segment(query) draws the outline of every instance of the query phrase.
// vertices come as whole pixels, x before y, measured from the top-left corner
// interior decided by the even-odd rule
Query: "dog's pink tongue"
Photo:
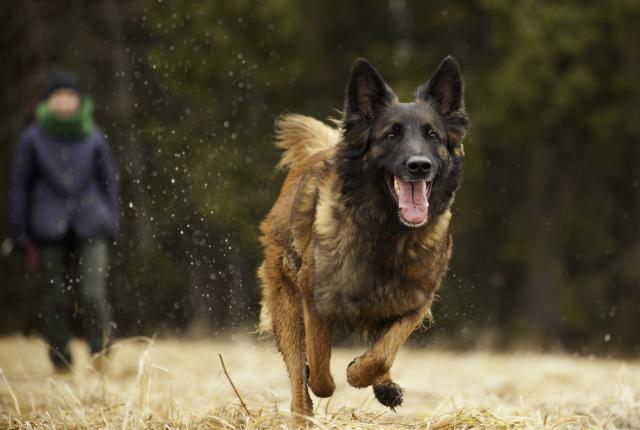
[[[399,186],[397,190],[400,210],[404,220],[412,224],[420,224],[427,220],[429,205],[427,198],[426,185],[426,181],[412,182],[406,182],[396,178],[396,180]]]

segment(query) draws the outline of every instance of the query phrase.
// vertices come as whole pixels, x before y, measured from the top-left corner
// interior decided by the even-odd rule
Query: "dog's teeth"
[[[393,179],[394,184],[394,188],[397,194],[401,193],[400,192],[400,185],[398,181],[397,177],[394,176]]]

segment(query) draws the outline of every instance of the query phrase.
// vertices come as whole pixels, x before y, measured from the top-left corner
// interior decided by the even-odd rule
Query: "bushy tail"
[[[311,117],[297,114],[288,114],[280,117],[276,122],[276,146],[284,150],[283,156],[277,166],[279,168],[289,168],[316,153],[334,147],[340,139],[340,134],[339,130]]]

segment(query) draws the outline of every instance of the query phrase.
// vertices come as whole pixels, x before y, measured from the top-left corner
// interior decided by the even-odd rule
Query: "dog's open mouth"
[[[432,182],[425,180],[406,181],[394,175],[387,175],[387,183],[394,198],[398,206],[398,213],[400,220],[404,225],[414,228],[420,227],[428,222],[429,200],[432,186]]]

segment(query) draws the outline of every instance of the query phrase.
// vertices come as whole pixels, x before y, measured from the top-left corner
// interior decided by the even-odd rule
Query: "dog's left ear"
[[[396,98],[396,96],[380,75],[366,59],[360,58],[354,64],[349,82],[347,88],[345,102],[345,112],[347,121],[359,120],[370,121],[374,119],[378,114]]]
[[[447,56],[438,67],[429,81],[417,90],[417,99],[428,103],[435,103],[442,114],[447,128],[447,135],[448,147],[452,154],[458,157],[464,156],[464,152],[462,142],[467,132],[469,125],[469,118],[466,112],[464,104],[464,87],[457,63],[453,57]]]
[[[464,110],[463,91],[464,93],[463,83],[456,60],[451,56],[447,56],[440,64],[427,84],[420,87],[417,91],[417,99],[428,102],[435,101],[443,114],[448,115]]]

